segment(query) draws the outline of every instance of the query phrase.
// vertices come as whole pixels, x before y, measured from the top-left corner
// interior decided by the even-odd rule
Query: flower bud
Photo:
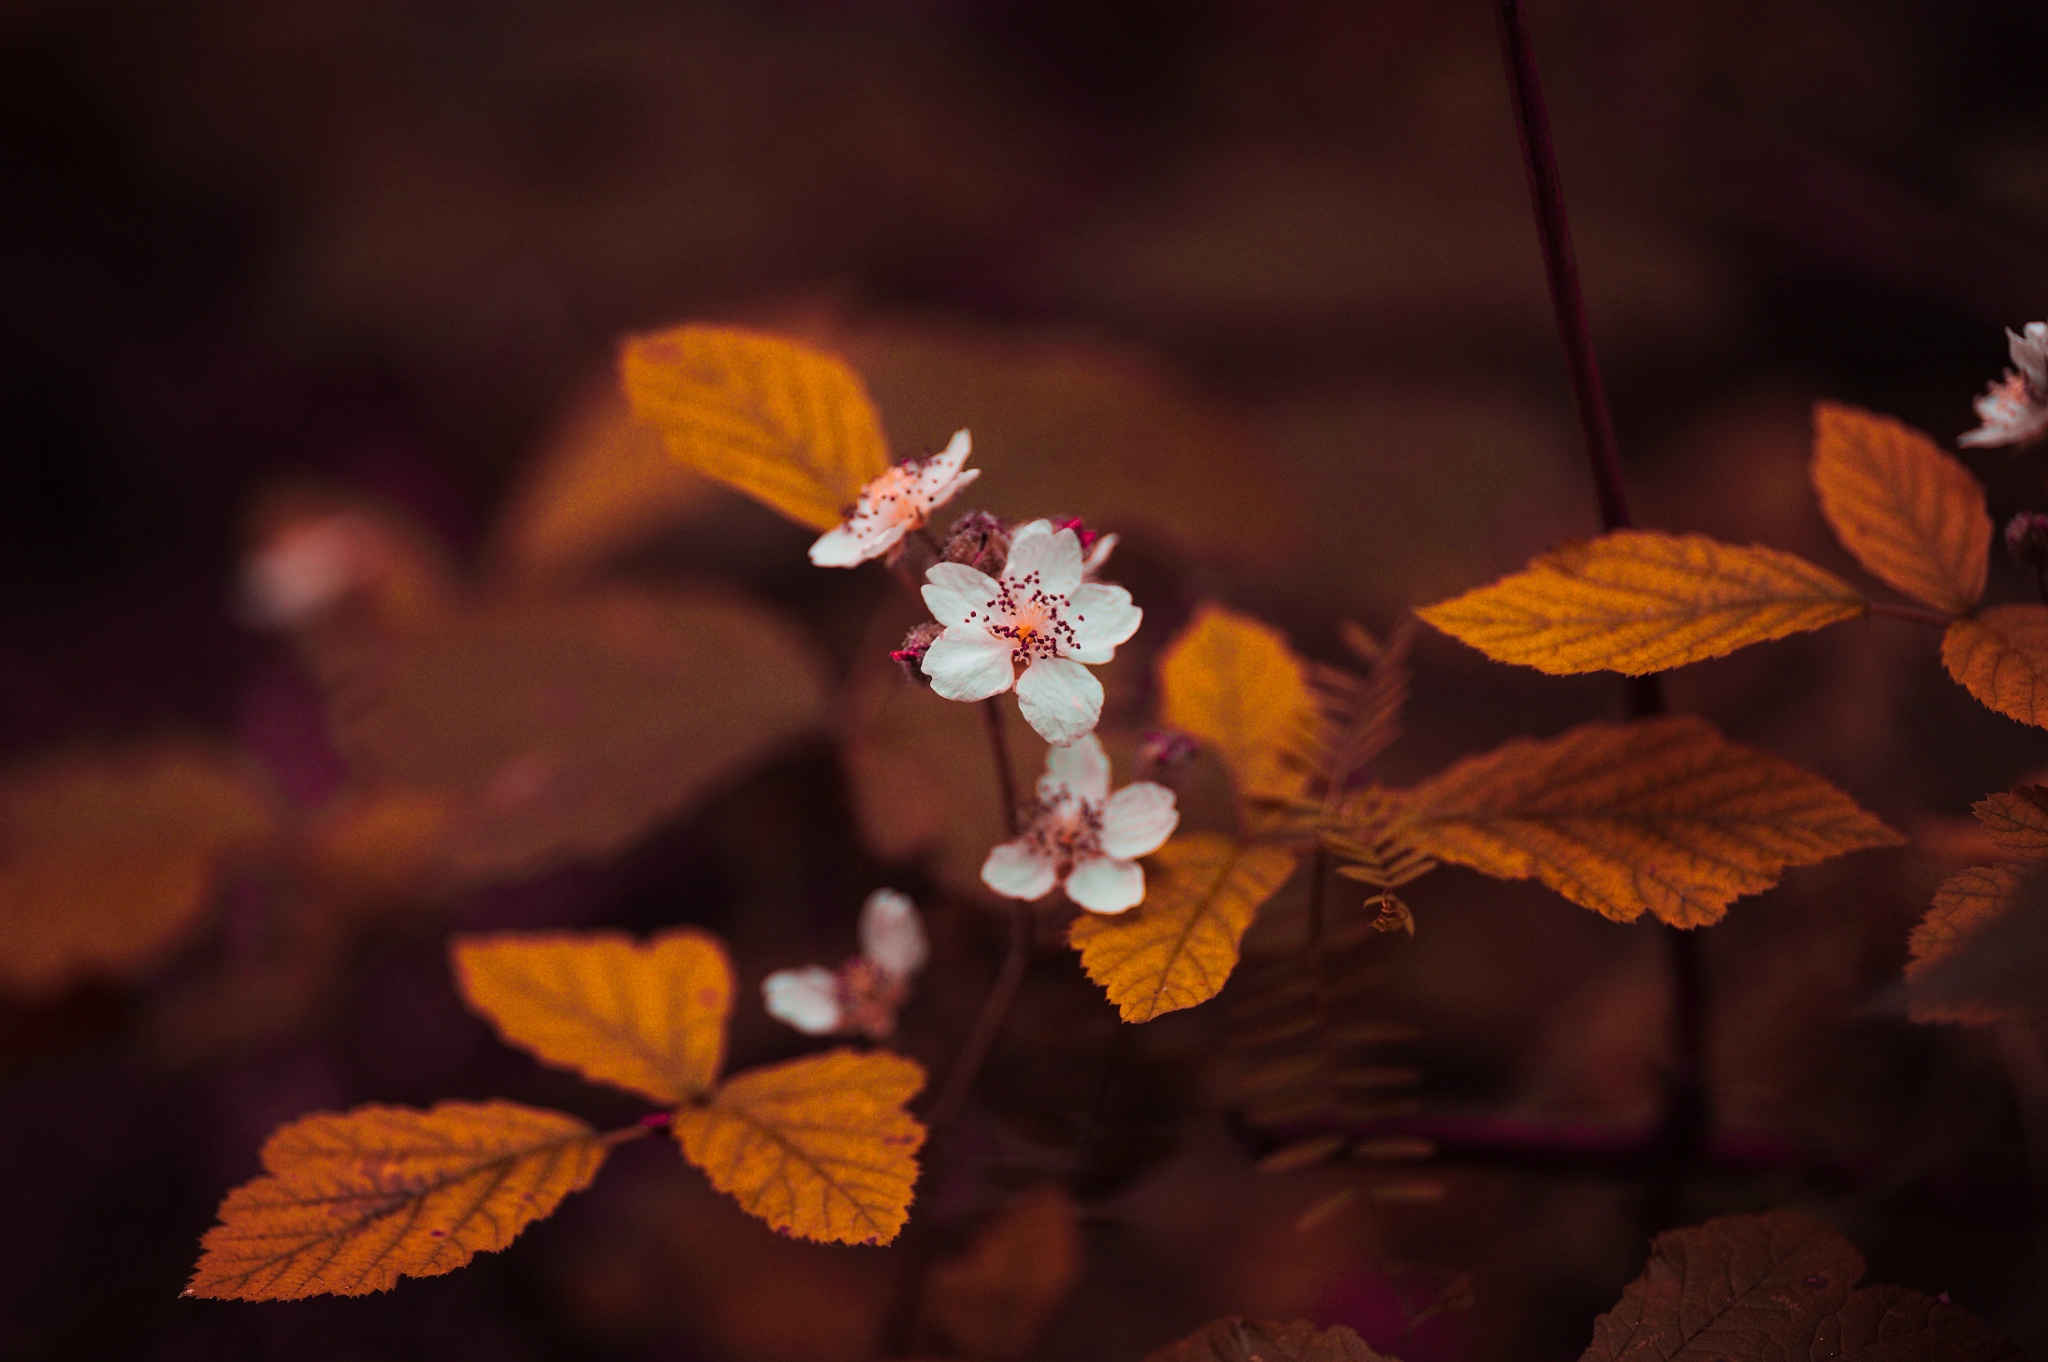
[[[921,670],[923,658],[931,646],[945,630],[936,621],[927,621],[912,628],[903,640],[901,645],[890,653],[891,659],[901,665],[908,680],[929,686],[929,680]]]
[[[1186,734],[1169,730],[1148,730],[1141,735],[1138,758],[1139,769],[1149,778],[1170,778],[1193,757],[1197,749],[1195,741]]]
[[[1007,562],[1009,536],[997,518],[985,512],[975,511],[961,516],[951,528],[943,550],[944,561],[964,564],[994,577],[1000,577]]]
[[[2035,511],[2024,511],[2017,514],[2008,522],[2004,532],[2005,543],[2011,557],[2019,565],[2039,572],[2048,567],[2048,515]]]

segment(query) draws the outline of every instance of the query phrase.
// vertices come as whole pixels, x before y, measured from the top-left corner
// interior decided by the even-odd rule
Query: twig
[[[1004,720],[997,697],[991,697],[982,702],[986,725],[995,766],[1006,831],[1013,837],[1021,831],[1015,781],[1008,748],[1004,733]]]
[[[1892,618],[1931,625],[1945,629],[1954,622],[1956,617],[1945,613],[1906,605],[1872,601],[1867,603],[1866,610],[1869,615]]]

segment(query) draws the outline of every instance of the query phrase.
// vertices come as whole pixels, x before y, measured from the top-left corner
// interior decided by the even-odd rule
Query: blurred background
[[[838,350],[867,377],[899,455],[971,426],[983,477],[968,499],[1010,516],[1063,511],[1125,536],[1115,564],[1149,618],[1111,676],[1111,747],[1123,758],[1146,715],[1149,658],[1199,601],[1215,598],[1280,624],[1307,655],[1338,661],[1341,620],[1376,629],[1596,525],[1545,292],[1485,0],[783,0],[7,2],[0,24],[0,749],[8,820],[0,974],[0,1357],[857,1360],[887,1295],[887,1255],[776,1241],[649,1140],[507,1252],[373,1299],[256,1305],[178,1300],[201,1234],[274,1125],[314,1109],[500,1095],[627,1121],[637,1112],[503,1048],[459,1006],[444,965],[449,930],[702,923],[730,940],[743,976],[848,955],[860,896],[893,883],[929,906],[940,948],[900,1044],[941,1068],[1000,950],[971,876],[994,822],[984,773],[880,659],[914,617],[884,573],[811,570],[802,531],[668,466],[611,395],[619,336],[690,319],[774,326]],[[1761,648],[1671,677],[1673,704],[1828,775],[1917,841],[1802,872],[1705,933],[1713,1130],[1747,1154],[1659,1200],[1638,1173],[1581,1162],[1435,1160],[1436,1201],[1361,1197],[1307,1220],[1352,1173],[1261,1174],[1207,1067],[1229,999],[1116,1039],[1112,1013],[1059,949],[1042,954],[933,1210],[953,1250],[1008,1187],[1066,1186],[1083,1248],[1081,1281],[1008,1356],[1130,1360],[1224,1311],[1349,1323],[1405,1359],[1573,1358],[1643,1259],[1650,1222],[1797,1205],[1841,1224],[1884,1282],[1949,1293],[2037,1353],[2045,1345],[2022,1133],[2001,1054],[1985,1032],[1909,1025],[1894,993],[1907,933],[1943,875],[1979,856],[1967,806],[2048,763],[2048,737],[1979,709],[1941,674],[1931,633],[1884,620]],[[1810,403],[1824,397],[1894,413],[1949,444],[2006,361],[2003,329],[2048,315],[2048,11],[1998,0],[1531,0],[1591,313],[1642,523],[1788,547],[1846,573],[1805,480]],[[1422,1111],[1621,1129],[1653,1114],[1668,1048],[1665,942],[1542,893],[1445,870],[1415,888],[1418,935],[1373,946],[1374,1015],[1412,1025]],[[1543,679],[1425,636],[1396,783],[1503,740],[1620,712],[1612,678]],[[169,890],[178,921],[101,929],[61,950],[31,891],[50,861],[91,879],[90,811],[120,806],[138,864],[196,819],[210,848]],[[250,556],[337,512],[349,527],[336,616],[315,619],[247,582]],[[2047,505],[2039,453],[1972,452],[1996,519]],[[804,1047],[743,1006],[735,1057],[750,1064]],[[91,791],[163,762],[184,774],[126,805]],[[427,619],[440,651],[380,652],[396,622]],[[2028,590],[1998,558],[1992,600]]]

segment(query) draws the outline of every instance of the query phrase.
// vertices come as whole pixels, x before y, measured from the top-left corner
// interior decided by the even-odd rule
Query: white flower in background
[[[979,701],[1015,686],[1022,715],[1041,736],[1053,744],[1068,744],[1092,731],[1100,715],[1104,690],[1086,666],[1106,664],[1139,627],[1143,615],[1122,587],[1084,581],[1084,557],[1076,533],[1041,520],[1021,525],[1012,535],[1008,558],[1000,579],[959,563],[938,563],[929,568],[922,598],[945,630],[924,655],[920,667],[942,698]]]
[[[2010,356],[2014,367],[1973,403],[1981,425],[1957,438],[1959,446],[1986,447],[2029,444],[2048,434],[2048,323],[2032,322],[2019,335],[2008,330]]]
[[[897,1013],[907,998],[911,980],[928,959],[929,948],[917,910],[908,896],[883,888],[872,893],[864,903],[859,922],[860,954],[846,961],[837,972],[816,965],[773,972],[763,982],[764,1005],[769,1014],[807,1035],[862,1033],[878,1041],[893,1033]]]
[[[1079,907],[1101,914],[1118,914],[1142,902],[1145,892],[1144,873],[1135,860],[1158,849],[1174,831],[1179,817],[1172,791],[1154,782],[1136,782],[1109,794],[1110,766],[1099,739],[1092,734],[1070,745],[1051,749],[1021,836],[991,850],[980,873],[984,883],[1000,895],[1029,901],[1043,897],[1059,884]]]
[[[250,624],[271,628],[289,628],[309,623],[375,575],[381,563],[378,530],[360,516],[343,513],[290,524],[246,560],[241,587],[242,615]]]
[[[972,448],[968,430],[957,431],[944,452],[895,464],[863,487],[857,503],[843,524],[823,534],[809,549],[810,562],[821,567],[852,567],[895,550],[905,535],[925,525],[931,514],[979,476],[979,470],[962,470]]]

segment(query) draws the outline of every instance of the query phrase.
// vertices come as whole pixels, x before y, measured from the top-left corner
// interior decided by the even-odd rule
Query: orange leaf
[[[1395,1362],[1371,1348],[1354,1330],[1340,1325],[1326,1330],[1302,1319],[1283,1322],[1251,1321],[1235,1315],[1213,1321],[1194,1334],[1148,1355],[1144,1362]]]
[[[516,934],[458,938],[452,948],[454,967],[466,1002],[492,1021],[502,1039],[551,1063],[669,1104],[698,1099],[710,1092],[721,1067],[733,984],[731,968],[721,945],[708,934],[678,927],[641,944],[617,932]]]
[[[1972,609],[1984,592],[1992,528],[1982,485],[1962,463],[1939,448],[1925,435],[1897,421],[1851,407],[1823,403],[1816,406],[1812,477],[1824,514],[1839,540],[1868,572],[1907,595],[1941,610],[1960,615]]]
[[[1199,833],[1171,840],[1151,858],[1151,878],[1143,904],[1115,917],[1082,913],[1069,928],[1069,941],[1079,952],[1084,970],[1119,1007],[1122,1021],[1139,1023],[1207,1001],[1220,991],[1238,962],[1241,938],[1261,908],[1286,882],[1296,868],[1295,854],[1271,845],[1242,845],[1221,834]]]
[[[1972,618],[1955,621],[1945,632],[1941,657],[1951,676],[1986,707],[2027,724],[2048,727],[2048,605],[2012,604],[1990,607]]]
[[[2048,858],[2048,786],[2028,785],[1990,796],[1973,807],[1976,816],[1999,848],[2027,857]]]
[[[440,620],[434,628],[378,640],[375,663],[343,671],[329,700],[339,740],[364,777],[447,798],[450,804],[438,851],[453,875],[475,879],[527,872],[566,858],[608,855],[819,722],[825,709],[823,668],[801,630],[768,607],[716,591],[610,588],[563,598],[514,597],[486,602]]]
[[[402,1276],[435,1276],[460,1268],[477,1253],[503,1249],[529,1224],[552,1213],[565,1195],[589,1186],[608,1149],[593,1129],[567,1114],[496,1101],[485,1103],[443,1103],[429,1110],[377,1105],[306,1117],[275,1130],[261,1152],[266,1175],[230,1192],[219,1210],[220,1223],[203,1236],[201,1258],[186,1294],[220,1299],[287,1300],[322,1294],[361,1295],[389,1288]]]
[[[45,756],[0,778],[0,983],[23,994],[46,995],[85,975],[124,975],[140,970],[198,926],[230,860],[260,845],[274,830],[274,810],[258,779],[224,751],[195,743],[162,741],[130,750]]]
[[[879,419],[859,377],[839,359],[779,338],[749,331],[692,325],[628,339],[621,355],[622,383],[636,413],[659,429],[673,455],[686,464],[753,497],[801,524],[824,531],[838,524],[865,484],[885,471],[889,458]]]
[[[1903,974],[1909,986],[1908,1011],[1913,1021],[1983,1024],[2038,1015],[2041,1007],[2025,1005],[2008,986],[2006,966],[2017,965],[2022,981],[2021,992],[2044,993],[2038,985],[2028,987],[2029,963],[2008,949],[1976,950],[1972,953],[2002,957],[1991,971],[1971,967],[1973,962],[1962,958],[1966,944],[1990,923],[2003,920],[2018,906],[2031,874],[2026,866],[2006,864],[1967,868],[1949,877],[1937,890],[1929,909],[1908,939],[1910,957]]]
[[[1867,605],[1848,583],[1794,555],[1757,545],[1741,547],[1702,536],[1624,530],[1566,546],[1534,560],[1526,571],[1417,611],[1424,620],[1495,659],[1558,675],[1607,670],[1637,675],[1673,668],[1861,615]]]
[[[1963,1309],[1902,1288],[1853,1288],[1865,1269],[1863,1257],[1829,1225],[1801,1214],[1777,1212],[1763,1215],[1724,1217],[1656,1237],[1648,1265],[1612,1311],[1596,1320],[1593,1342],[1580,1362],[1640,1362],[1651,1358],[1682,1362],[1779,1362],[1793,1358],[1830,1358],[1850,1362],[1997,1362],[2022,1355]]]
[[[915,1062],[887,1052],[839,1050],[748,1071],[722,1083],[706,1106],[686,1106],[675,1112],[672,1129],[687,1158],[705,1172],[712,1185],[776,1230],[823,1242],[880,1244],[892,1241],[906,1222],[918,1173],[916,1157],[927,1131],[904,1107],[924,1083],[924,1070]]]
[[[1307,787],[1308,774],[1293,757],[1314,734],[1318,713],[1305,668],[1278,631],[1247,616],[1211,605],[1202,607],[1170,644],[1159,662],[1162,722],[1212,747],[1230,771],[1242,799],[1285,800],[1299,796]]]
[[[1900,843],[1902,837],[1827,781],[1775,756],[1729,742],[1698,717],[1676,716],[1625,724],[1588,723],[1550,740],[1517,739],[1487,754],[1465,759],[1408,793],[1392,832],[1422,852],[1503,879],[1537,878],[1569,899],[1617,921],[1632,921],[1646,911],[1672,926],[1693,927],[1718,921],[1734,898],[1772,887],[1787,866],[1813,864],[1850,851]]]
[[[981,1229],[962,1256],[932,1265],[924,1299],[925,1316],[966,1356],[1000,1362],[1026,1355],[1047,1319],[1071,1291],[1080,1271],[1083,1248],[1075,1203],[1057,1184],[1046,1184],[1018,1196]]]

